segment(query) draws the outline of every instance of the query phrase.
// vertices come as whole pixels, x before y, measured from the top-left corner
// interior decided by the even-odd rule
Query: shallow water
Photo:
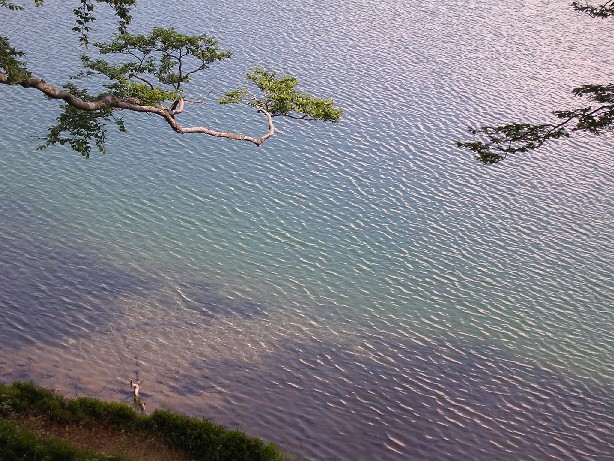
[[[85,161],[61,148],[39,152],[30,136],[53,120],[53,104],[26,90],[0,89],[0,380],[28,379],[75,394],[130,401],[129,377],[140,377],[147,407],[176,409],[245,430],[310,459],[612,459],[614,434],[613,241],[612,138],[579,138],[545,147],[533,155],[486,168],[453,146],[468,124],[526,119],[538,122],[549,110],[577,103],[567,94],[574,85],[614,79],[611,25],[573,13],[564,2],[381,2],[208,2],[148,2],[147,11],[157,24],[169,22],[185,30],[209,31],[236,54],[228,66],[211,69],[212,79],[197,82],[194,99],[238,85],[235,74],[257,64],[300,76],[304,89],[335,98],[347,113],[338,125],[280,123],[280,134],[261,148],[197,136],[176,136],[152,118],[132,116],[126,120],[130,136],[110,135],[109,154]],[[58,83],[76,58],[73,42],[52,28],[35,27],[50,17],[62,24],[61,7],[50,1],[44,10],[10,16],[6,33],[31,54],[34,72]],[[208,104],[204,123],[259,133],[260,120]],[[137,13],[134,26],[150,26],[155,22]],[[45,47],[54,38],[58,48]]]

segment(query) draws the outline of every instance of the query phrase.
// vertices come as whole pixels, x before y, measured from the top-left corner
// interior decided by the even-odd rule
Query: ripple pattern
[[[514,120],[541,121],[549,111],[578,103],[568,96],[573,85],[614,80],[613,26],[572,12],[565,1],[459,2],[369,0],[326,2],[172,2],[173,18],[168,18],[169,3],[154,0],[134,20],[134,27],[147,27],[164,20],[181,29],[209,31],[235,52],[233,61],[195,82],[194,100],[241,84],[236,75],[257,64],[298,75],[305,90],[333,97],[347,112],[341,123],[331,126],[279,121],[279,135],[258,150],[232,142],[169,134],[156,120],[128,118],[129,136],[110,135],[109,155],[84,161],[63,150],[37,152],[25,135],[54,121],[51,103],[29,92],[0,89],[0,380],[29,379],[76,394],[128,401],[127,377],[140,376],[148,408],[170,408],[243,429],[312,460],[430,459],[612,460],[614,451],[614,293],[611,270],[614,262],[613,169],[612,138],[578,138],[545,147],[534,154],[485,169],[453,146],[467,125]],[[0,11],[11,42],[30,53],[33,70],[53,82],[79,59],[70,38],[53,36],[67,24],[66,5],[45,2],[44,8],[19,14]],[[247,113],[208,106],[192,120],[219,127],[258,132],[260,122]],[[50,41],[59,45],[41,56]],[[51,19],[58,27],[42,27]]]

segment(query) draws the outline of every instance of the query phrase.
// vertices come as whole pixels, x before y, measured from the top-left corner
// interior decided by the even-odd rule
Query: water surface
[[[305,90],[336,99],[347,115],[336,125],[280,121],[279,134],[262,147],[197,136],[177,136],[152,117],[128,116],[129,135],[111,134],[108,155],[84,160],[60,147],[40,152],[31,136],[52,122],[54,104],[27,90],[0,87],[0,379],[29,379],[74,394],[130,401],[129,377],[140,377],[147,408],[171,408],[242,429],[310,459],[612,459],[614,434],[613,241],[612,139],[580,137],[546,147],[528,156],[485,168],[453,145],[469,124],[542,119],[548,111],[575,103],[569,89],[582,83],[612,81],[614,73],[610,24],[574,13],[565,2],[395,2],[384,0],[349,2],[150,2],[135,18],[135,27],[169,24],[186,31],[210,32],[235,53],[233,60],[195,83],[194,100],[239,85],[238,75],[254,64],[298,75]],[[43,10],[22,14],[2,12],[3,32],[29,53],[34,73],[60,85],[76,60],[75,39],[60,32],[71,23],[59,2],[48,2]],[[185,120],[259,133],[264,127],[256,117],[208,104],[204,115]],[[41,27],[50,17],[58,27]]]

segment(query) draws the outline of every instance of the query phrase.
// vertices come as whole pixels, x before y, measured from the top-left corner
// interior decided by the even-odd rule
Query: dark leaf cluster
[[[496,126],[485,126],[475,129],[470,127],[468,132],[482,138],[474,141],[457,141],[457,146],[465,148],[473,152],[479,160],[486,164],[496,163],[506,158],[508,154],[522,153],[535,149],[543,145],[546,141],[563,137],[569,137],[572,132],[584,132],[596,135],[614,131],[614,84],[586,84],[573,89],[572,93],[576,96],[586,98],[598,105],[566,110],[553,111],[553,115],[562,121],[558,123],[538,124],[513,123]],[[593,17],[607,18],[614,15],[614,0],[610,0],[599,5],[583,4],[574,1],[572,6],[577,11],[586,13]]]
[[[94,15],[95,4],[107,4],[112,8],[119,22],[118,26],[120,33],[125,33],[132,18],[130,14],[131,8],[136,4],[136,0],[79,0],[80,4],[77,8],[73,9],[73,13],[75,18],[75,25],[72,30],[78,33],[80,42],[86,46],[89,44],[89,34],[92,24],[96,19]],[[38,0],[41,4],[43,0]]]
[[[586,3],[582,3],[575,1],[571,4],[576,11],[584,12],[588,14],[593,17],[604,18],[614,15],[614,0],[611,0],[599,5],[594,5]]]
[[[522,153],[540,147],[547,140],[552,139],[556,139],[569,136],[569,134],[563,127],[559,127],[549,124],[536,125],[517,123],[497,126],[485,126],[478,129],[469,128],[469,132],[474,135],[483,135],[486,139],[485,141],[457,142],[457,146],[466,148],[474,152],[477,158],[485,164],[494,164],[506,158],[508,154]]]
[[[44,143],[39,146],[39,150],[55,145],[68,145],[74,150],[86,158],[90,157],[91,151],[94,146],[102,153],[106,152],[105,145],[107,133],[107,125],[110,121],[117,126],[120,132],[126,132],[122,118],[116,118],[110,109],[87,111],[80,110],[68,104],[61,104],[62,111],[57,118],[57,123],[49,127]],[[79,89],[72,85],[64,87],[73,94],[87,101],[96,99],[83,90]]]
[[[0,0],[0,7],[3,7],[12,10],[17,11],[25,9],[22,5],[16,4],[10,1],[4,0]],[[43,0],[34,0],[34,3],[37,7],[42,5],[43,4]]]
[[[0,71],[6,73],[8,79],[8,83],[12,84],[16,84],[29,78],[30,74],[26,67],[26,63],[18,59],[26,54],[10,46],[8,39],[5,37],[0,35]]]

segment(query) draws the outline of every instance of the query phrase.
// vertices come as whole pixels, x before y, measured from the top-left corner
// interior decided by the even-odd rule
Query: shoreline
[[[154,410],[149,416],[142,412],[135,396],[134,407],[123,403],[103,401],[92,397],[66,398],[55,389],[49,390],[30,382],[15,382],[9,385],[0,383],[0,447],[6,456],[27,457],[33,453],[46,459],[93,459],[121,461],[135,459],[159,459],[183,461],[188,459],[251,460],[288,461],[293,458],[271,442],[266,444],[262,439],[248,435],[241,431],[233,430],[205,419],[200,419],[165,410]]]

